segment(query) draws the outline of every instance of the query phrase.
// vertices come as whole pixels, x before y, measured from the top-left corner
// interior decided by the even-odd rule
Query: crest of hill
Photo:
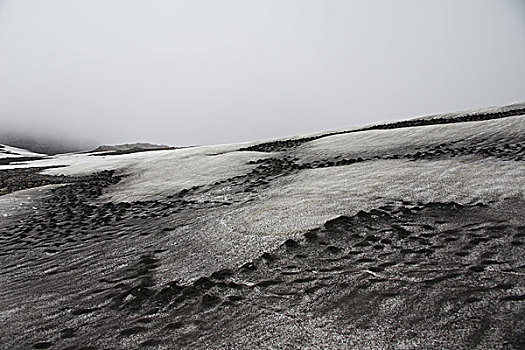
[[[463,111],[431,115],[388,123],[380,123],[358,128],[323,132],[264,142],[243,148],[240,150],[263,152],[277,152],[296,147],[304,143],[332,136],[375,130],[397,129],[411,127],[470,122],[476,122],[510,117],[514,116],[525,115],[525,102],[518,102],[508,105],[474,109]]]

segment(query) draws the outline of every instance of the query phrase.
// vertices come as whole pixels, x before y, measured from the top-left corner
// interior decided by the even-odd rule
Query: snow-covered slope
[[[525,165],[521,162],[502,162],[496,158],[475,152],[486,145],[511,143],[522,138],[525,132],[525,119],[522,115],[482,121],[472,123],[459,123],[379,130],[367,130],[324,137],[307,142],[285,152],[268,153],[238,150],[249,148],[250,144],[220,145],[102,157],[95,157],[90,154],[75,154],[59,156],[22,165],[7,165],[0,168],[41,167],[65,166],[45,170],[42,174],[78,176],[106,170],[115,170],[128,176],[116,185],[107,190],[99,200],[116,202],[161,199],[198,186],[204,186],[250,173],[258,166],[255,162],[265,159],[288,157],[298,166],[306,166],[302,171],[289,174],[257,194],[257,200],[241,207],[227,211],[224,216],[216,219],[218,228],[254,234],[291,234],[311,229],[338,215],[352,215],[363,209],[370,209],[387,200],[403,197],[418,201],[453,201],[464,203],[509,197],[521,194],[525,186]],[[458,158],[432,157],[415,162],[409,155],[438,150],[440,146],[461,149],[466,145],[475,148]],[[224,201],[233,196],[226,190],[205,191],[193,195],[192,199],[199,201],[213,200]],[[369,161],[337,166],[326,166],[322,163],[335,163],[344,159],[360,159]],[[477,113],[507,111],[509,106],[476,111]],[[465,116],[464,112],[443,115],[447,118]],[[507,183],[515,184],[512,188],[507,188]]]
[[[29,157],[41,157],[45,156],[45,155],[29,151],[19,148],[0,144],[0,159],[3,158],[8,158]]]
[[[392,348],[506,348],[520,348],[523,334],[525,242],[525,103],[488,109],[453,113],[385,125],[323,133],[261,143],[222,145],[113,155],[71,154],[0,166],[0,195],[1,240],[0,261],[6,267],[0,278],[5,287],[0,296],[0,335],[9,348],[33,346],[38,348],[94,346],[98,348],[268,348]]]

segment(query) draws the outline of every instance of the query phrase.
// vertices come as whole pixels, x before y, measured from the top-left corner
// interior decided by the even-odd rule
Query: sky
[[[94,140],[98,143],[150,142],[184,146],[262,140],[314,132],[347,128],[444,112],[525,101],[525,0],[257,0],[0,0],[0,131],[21,130],[30,134],[77,140]]]

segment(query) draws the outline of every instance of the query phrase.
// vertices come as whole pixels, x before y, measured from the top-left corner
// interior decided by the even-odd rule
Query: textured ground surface
[[[95,157],[88,155],[61,156],[20,165],[9,161],[0,167],[0,320],[0,348],[4,349],[90,349],[213,349],[307,348],[316,349],[521,349],[525,347],[525,120],[521,105],[473,113],[461,113],[388,125],[251,145],[229,145]]]

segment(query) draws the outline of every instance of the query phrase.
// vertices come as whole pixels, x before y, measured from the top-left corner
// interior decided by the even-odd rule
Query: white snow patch
[[[0,144],[0,158],[7,158],[28,157],[44,157],[48,155],[33,152],[23,149],[11,146]]]
[[[433,201],[466,203],[480,201],[484,202],[515,196],[525,196],[525,166],[522,162],[490,160],[466,161],[456,160],[422,161],[415,162],[394,160],[379,160],[346,166],[316,169],[301,172],[281,186],[275,186],[265,193],[266,198],[240,207],[218,219],[218,223],[226,226],[228,230],[254,235],[291,235],[321,226],[326,221],[342,215],[354,215],[360,210],[371,210],[391,200],[405,200],[424,203]]]
[[[177,193],[183,189],[187,189],[196,186],[211,184],[221,180],[248,173],[257,165],[246,164],[250,161],[268,157],[269,155],[256,152],[232,152],[216,155],[210,155],[202,153],[181,157],[155,157],[147,158],[130,166],[126,171],[133,175],[114,186],[102,199],[116,202],[154,199]]]
[[[114,170],[130,176],[111,188],[101,199],[115,202],[126,201],[148,200],[178,193],[180,190],[207,184],[247,173],[257,165],[246,164],[251,160],[255,160],[270,157],[269,153],[237,151],[244,144],[231,144],[229,145],[207,146],[161,151],[148,151],[121,155],[101,156],[95,156],[91,154],[77,154],[59,155],[49,159],[34,161],[20,164],[0,166],[0,169],[59,166],[63,167],[48,169],[41,173],[51,175],[85,175],[106,170]]]
[[[332,158],[337,156],[360,157],[367,157],[384,154],[388,151],[395,151],[399,155],[408,150],[415,151],[415,147],[429,147],[444,143],[450,143],[472,139],[487,139],[492,140],[512,138],[520,139],[525,131],[525,117],[517,116],[499,119],[476,122],[472,122],[411,127],[395,129],[363,131],[326,137],[306,143],[293,152],[305,162],[319,160],[328,157]]]

